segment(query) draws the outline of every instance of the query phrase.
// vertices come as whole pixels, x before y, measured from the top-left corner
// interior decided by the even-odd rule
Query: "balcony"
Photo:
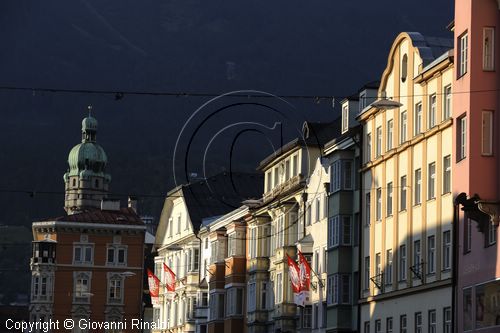
[[[299,174],[289,179],[282,183],[277,185],[273,189],[263,194],[263,202],[266,203],[280,196],[283,196],[292,192],[299,189],[305,185],[305,179],[303,175]]]
[[[247,261],[247,272],[249,273],[253,273],[261,271],[266,272],[269,268],[270,262],[269,258],[265,257],[255,257],[257,258],[252,258]]]
[[[194,320],[195,319],[208,319],[209,311],[209,310],[208,306],[204,307],[196,307],[195,314]]]

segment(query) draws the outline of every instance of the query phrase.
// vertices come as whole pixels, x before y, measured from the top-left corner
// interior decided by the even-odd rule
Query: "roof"
[[[132,208],[122,208],[119,210],[107,210],[93,209],[89,210],[79,213],[68,215],[61,216],[56,218],[52,218],[43,220],[40,222],[47,221],[59,221],[81,223],[109,224],[126,225],[144,225],[142,220]]]
[[[407,32],[412,41],[413,46],[417,47],[419,51],[420,56],[422,59],[424,68],[426,66],[444,53],[454,47],[452,39],[443,38],[437,37],[425,37],[421,34],[417,32]]]
[[[182,194],[194,229],[199,230],[204,218],[223,215],[241,206],[242,201],[249,199],[261,198],[263,188],[263,174],[251,173],[224,172],[210,177],[204,180],[191,183],[181,186]]]
[[[278,157],[283,155],[296,147],[303,146],[317,146],[322,147],[329,141],[340,134],[341,124],[341,119],[340,117],[331,122],[314,122],[304,121],[302,129],[302,136],[296,138],[283,145],[280,149],[266,157],[265,159],[261,161],[257,169],[261,170]]]

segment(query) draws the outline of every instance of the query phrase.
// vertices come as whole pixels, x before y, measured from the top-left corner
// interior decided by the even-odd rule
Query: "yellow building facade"
[[[361,266],[360,320],[361,332],[451,332],[451,297],[453,200],[451,190],[452,132],[452,103],[453,45],[451,40],[425,37],[418,33],[401,33],[395,40],[389,53],[387,66],[381,78],[377,101],[361,110],[358,120],[363,124],[363,147],[364,153],[361,174],[362,181]]]

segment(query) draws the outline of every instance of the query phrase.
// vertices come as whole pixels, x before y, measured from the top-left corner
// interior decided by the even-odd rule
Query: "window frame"
[[[457,77],[458,79],[462,77],[467,73],[468,69],[468,31],[464,31],[458,38],[457,44],[458,46],[457,57],[458,55]]]
[[[482,65],[483,71],[495,71],[495,27],[491,27],[483,27],[482,46]],[[488,37],[491,42],[488,49],[487,48],[488,46],[486,42]],[[492,32],[490,36],[487,36],[488,32]]]

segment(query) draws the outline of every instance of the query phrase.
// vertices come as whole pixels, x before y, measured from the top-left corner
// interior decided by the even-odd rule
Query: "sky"
[[[117,195],[139,195],[141,213],[159,217],[164,194],[183,179],[183,173],[212,174],[229,168],[228,155],[236,133],[247,127],[260,129],[240,136],[235,144],[232,167],[242,171],[254,171],[259,162],[279,145],[281,139],[275,124],[280,123],[286,141],[297,135],[303,121],[332,121],[339,115],[339,100],[356,92],[364,83],[378,79],[386,65],[388,52],[395,37],[402,31],[417,31],[427,36],[453,38],[446,28],[453,18],[453,0],[394,1],[219,1],[180,0],[164,1],[92,1],[19,1],[0,2],[0,87],[25,88],[29,90],[0,89],[0,107],[3,125],[0,134],[0,188],[0,224],[28,225],[35,219],[63,215],[64,186],[62,177],[67,168],[67,156],[71,148],[80,142],[80,125],[89,104],[93,106],[93,115],[99,120],[98,141],[104,148],[109,158],[108,170],[112,176],[111,191]],[[240,96],[258,95],[266,98],[194,96],[198,94],[219,95],[241,90]],[[111,93],[63,93],[57,89],[106,91]],[[304,96],[308,98],[279,98],[270,96]],[[169,96],[148,93],[171,92]]]

